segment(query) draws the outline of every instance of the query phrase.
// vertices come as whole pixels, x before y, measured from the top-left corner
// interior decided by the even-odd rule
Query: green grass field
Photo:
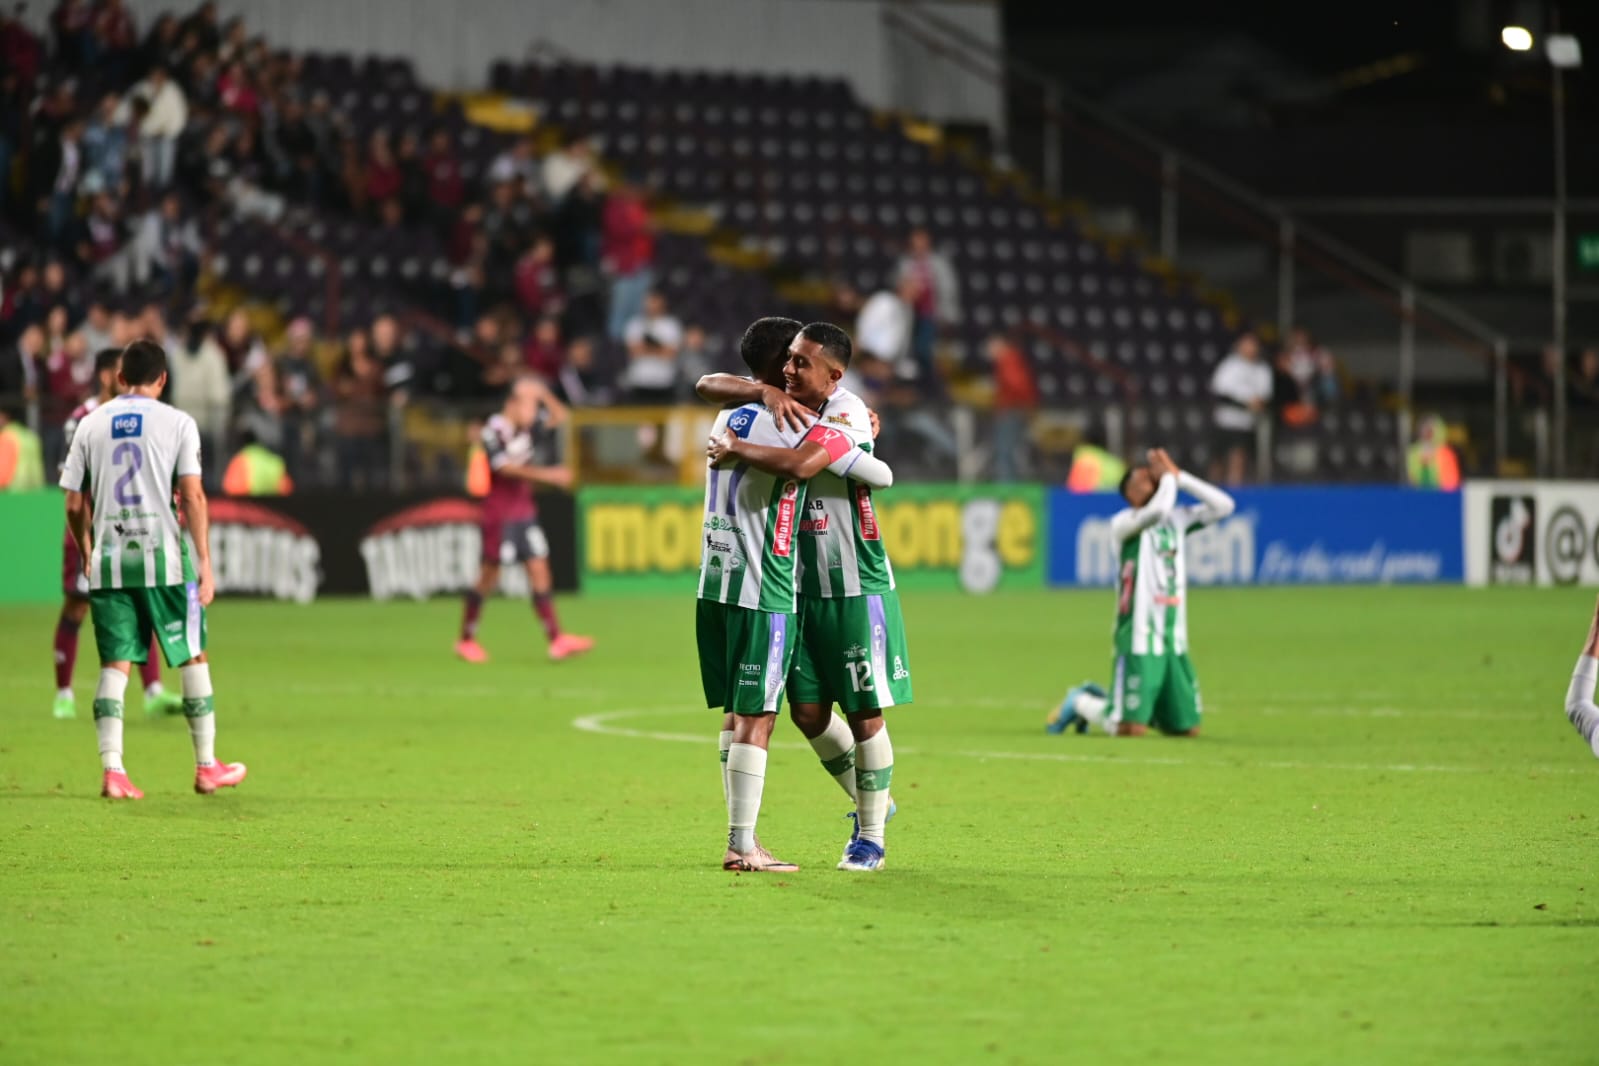
[[[725,835],[713,716],[699,707],[689,602],[580,599],[562,604],[567,623],[602,642],[587,661],[549,665],[524,603],[492,603],[482,633],[495,661],[474,669],[450,658],[456,604],[224,604],[211,617],[221,757],[251,764],[242,789],[203,800],[190,792],[191,751],[182,720],[145,721],[130,690],[126,759],[147,800],[115,806],[98,798],[91,639],[79,664],[80,719],[49,718],[51,608],[0,613],[0,1064],[686,1062],[1591,1063],[1599,1059],[1599,767],[1561,715],[1564,688],[1590,614],[1591,592],[1427,590],[1198,590],[1193,609],[1196,661],[1207,691],[1207,735],[1196,741],[1044,736],[1041,720],[1066,683],[1107,672],[1109,594],[906,595],[918,705],[891,713],[900,815],[889,827],[889,869],[870,877],[832,869],[847,832],[842,797],[786,723],[769,774],[761,837],[806,868],[796,876],[731,876],[718,869]]]

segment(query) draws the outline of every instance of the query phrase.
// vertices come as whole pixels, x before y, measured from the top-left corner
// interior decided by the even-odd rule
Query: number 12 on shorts
[[[844,665],[850,676],[854,692],[873,691],[872,663],[868,659],[858,661],[846,661]]]

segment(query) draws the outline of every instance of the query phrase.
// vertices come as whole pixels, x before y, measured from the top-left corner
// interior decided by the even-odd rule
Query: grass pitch
[[[1044,736],[1042,718],[1067,683],[1107,673],[1110,594],[905,595],[918,705],[890,713],[897,760],[888,870],[856,877],[832,869],[847,833],[842,797],[786,723],[779,727],[760,830],[773,850],[806,866],[795,876],[731,876],[718,869],[724,834],[713,715],[699,708],[690,601],[566,601],[563,620],[601,642],[588,660],[549,665],[525,604],[491,603],[482,634],[494,661],[476,669],[450,658],[457,605],[330,602],[307,608],[227,601],[211,614],[221,757],[251,764],[244,787],[209,799],[190,793],[191,752],[182,720],[146,721],[130,689],[126,761],[148,799],[118,806],[100,800],[90,702],[96,669],[86,629],[77,722],[49,718],[51,609],[7,609],[0,617],[0,1064],[835,1062],[1593,1063],[1599,1050],[1599,874],[1594,825],[1599,768],[1560,714],[1563,692],[1589,616],[1592,593],[1513,590],[1200,590],[1193,601],[1194,653],[1207,698],[1207,735],[1197,741]]]

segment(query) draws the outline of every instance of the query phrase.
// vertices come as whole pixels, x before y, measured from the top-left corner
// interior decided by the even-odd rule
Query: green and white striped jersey
[[[800,594],[811,597],[838,598],[880,594],[895,589],[893,570],[881,538],[870,485],[845,478],[829,469],[812,479],[799,530],[800,568]],[[857,394],[839,387],[829,396],[816,426],[843,433],[853,445],[869,452],[872,448],[869,409]]]
[[[157,400],[135,395],[117,397],[90,412],[77,426],[61,476],[60,487],[89,495],[93,510],[93,564],[90,569],[90,590],[183,585],[196,579],[173,498],[178,477],[201,475],[200,440],[194,418]]]
[[[1163,476],[1153,497],[1141,509],[1126,508],[1112,517],[1111,528],[1121,547],[1114,649],[1117,655],[1187,654],[1185,538],[1189,533],[1229,516],[1235,503],[1227,493],[1185,472],[1178,477]],[[1179,489],[1198,498],[1198,506],[1175,506]]]
[[[773,613],[796,613],[797,524],[806,499],[807,483],[770,474],[743,463],[727,469],[708,468],[703,532],[704,536],[698,598]],[[764,405],[749,404],[719,413],[712,430],[714,436],[728,430],[754,444],[784,448],[796,447],[804,434],[782,431]]]

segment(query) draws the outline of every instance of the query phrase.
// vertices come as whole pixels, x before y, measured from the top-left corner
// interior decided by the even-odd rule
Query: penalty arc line
[[[920,749],[895,745],[899,753],[913,756],[946,755],[983,760],[1008,760],[1090,764],[1154,766],[1191,766],[1221,768],[1253,768],[1291,770],[1324,770],[1373,773],[1437,773],[1474,774],[1507,773],[1570,774],[1580,772],[1570,767],[1486,767],[1403,763],[1393,764],[1339,763],[1278,760],[1250,761],[1214,761],[1167,757],[1126,756],[1044,752],[1017,752],[957,749],[943,750]],[[642,729],[611,724],[620,720],[685,714],[683,707],[621,709],[576,717],[571,724],[580,731],[599,735],[679,743],[709,744],[714,735]],[[809,744],[773,740],[771,748],[791,750],[809,750]]]

